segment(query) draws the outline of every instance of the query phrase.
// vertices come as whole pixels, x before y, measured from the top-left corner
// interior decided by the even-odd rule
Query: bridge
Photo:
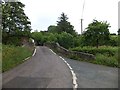
[[[20,65],[4,73],[3,74],[3,90],[6,88],[74,88],[72,89],[81,88],[118,88],[118,69],[116,68],[109,67],[105,66],[92,64],[90,63],[73,60],[63,57],[62,57],[58,55],[49,48],[45,46],[37,46],[33,56]]]

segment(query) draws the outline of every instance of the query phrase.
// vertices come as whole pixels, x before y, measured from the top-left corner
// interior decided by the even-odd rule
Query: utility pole
[[[83,5],[82,13],[81,18],[81,35],[83,32],[83,16],[85,4],[85,0],[84,0]]]
[[[83,32],[83,19],[81,19],[81,35]]]

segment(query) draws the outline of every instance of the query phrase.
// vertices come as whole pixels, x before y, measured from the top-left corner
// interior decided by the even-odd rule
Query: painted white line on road
[[[57,55],[53,50],[49,49],[50,51],[56,55]]]
[[[71,66],[69,66],[71,65],[67,63],[67,62],[63,57],[59,56],[59,58],[61,58],[64,62],[65,63],[66,63],[72,74],[72,78],[73,86],[73,90],[76,90],[78,87],[76,74],[74,72]],[[53,50],[49,49],[50,51],[56,55],[57,55]]]
[[[36,53],[36,47],[34,51],[34,52],[32,56],[34,56]],[[25,61],[31,58],[29,57],[28,57],[22,61]]]
[[[31,57],[27,57],[27,58],[22,61],[25,61],[27,60]]]
[[[34,52],[32,56],[35,56],[36,52],[36,48],[35,48]]]
[[[66,63],[67,63],[65,60],[63,61]]]
[[[72,68],[69,64],[68,68],[69,67],[71,71],[72,69]]]
[[[59,57],[63,60],[65,59],[60,56]]]
[[[76,74],[74,72],[71,66],[70,67],[70,63],[69,65],[66,60],[60,56],[59,56],[67,65],[69,68],[72,74],[73,86],[73,90],[76,90],[78,87]]]

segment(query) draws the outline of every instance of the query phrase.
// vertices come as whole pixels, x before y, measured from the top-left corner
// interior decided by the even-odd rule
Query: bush
[[[94,63],[99,64],[110,66],[114,67],[118,67],[118,59],[116,59],[116,56],[111,57],[113,56],[108,57],[107,55],[99,54],[96,55],[96,61],[95,59]]]
[[[83,40],[83,36],[82,35],[78,36],[80,35],[77,36],[72,39],[74,39],[73,43],[74,41],[74,47],[83,46],[84,45]]]
[[[21,44],[21,42],[19,41],[21,41],[19,37],[13,36],[9,37],[8,37],[5,43],[4,41],[3,43],[6,44],[18,46],[22,45]]]
[[[74,46],[73,40],[73,36],[71,34],[64,32],[60,34],[59,33],[58,42],[61,46],[62,46],[67,49]]]
[[[118,35],[112,35],[111,34],[110,39],[107,44],[111,46],[118,46]]]
[[[44,38],[45,42],[43,43],[48,42],[53,43],[57,42],[57,38],[55,34],[51,33],[47,33],[44,37],[46,38]]]
[[[87,61],[89,62],[97,64],[109,66],[114,67],[120,67],[120,65],[118,63],[118,47],[114,47],[108,46],[110,47],[102,46],[98,48],[92,47],[82,47],[84,48],[80,47],[72,48],[70,50],[82,52],[94,54],[96,57],[96,59],[92,61]],[[74,59],[77,59],[75,58],[77,57],[73,58],[75,57],[71,57]],[[80,60],[80,58],[79,58],[76,60]]]
[[[96,55],[97,53],[104,54],[108,54],[109,56],[113,56],[115,53],[116,51],[117,53],[118,49],[117,47],[106,46],[102,46],[98,48],[94,47],[87,46],[89,47],[85,46],[87,47],[82,47],[70,48],[70,50],[75,51],[88,53]]]

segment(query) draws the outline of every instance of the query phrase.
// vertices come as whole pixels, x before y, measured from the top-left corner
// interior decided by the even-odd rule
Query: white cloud
[[[83,2],[84,0],[29,0],[31,1],[23,0],[19,0],[22,2],[26,5],[25,7],[25,11],[27,15],[30,19],[32,23],[32,27],[34,31],[35,29],[42,30],[47,30],[47,27],[50,25],[54,25],[60,16],[61,13],[64,12],[68,15],[69,19],[69,20],[74,27],[75,27],[76,31],[80,33],[81,30],[79,29],[81,28],[80,21],[82,12]],[[97,19],[103,21],[108,21],[110,24],[111,25],[110,32],[115,32],[116,34],[118,27],[118,1],[120,0],[85,0],[85,4],[84,12],[83,17],[84,21],[83,22],[84,28],[86,28],[88,24],[92,22],[92,20],[96,18]]]

